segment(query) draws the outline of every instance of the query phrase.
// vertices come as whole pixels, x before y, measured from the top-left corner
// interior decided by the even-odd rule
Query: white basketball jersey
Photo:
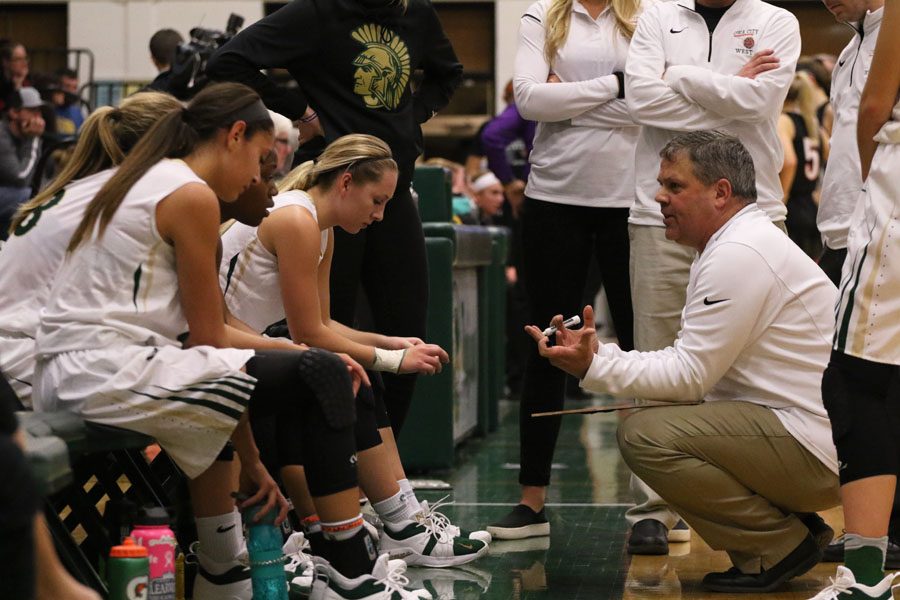
[[[181,160],[164,159],[155,165],[129,190],[102,237],[93,236],[68,257],[59,270],[46,306],[42,313],[36,348],[39,357],[65,352],[128,345],[160,346],[173,345],[180,347],[179,337],[188,331],[179,297],[174,248],[161,238],[156,225],[157,203],[188,183],[205,183]]]
[[[224,292],[226,305],[233,315],[261,333],[270,325],[285,318],[280,286],[277,257],[264,247],[257,236],[257,228],[237,223],[226,231],[222,238],[223,258],[220,270],[220,284]],[[298,205],[309,211],[318,223],[316,207],[307,192],[296,190],[280,194],[274,198],[274,207],[270,210],[270,214],[284,207]],[[321,232],[319,263],[327,250],[330,228]]]
[[[863,193],[852,214],[847,245],[847,256],[843,266],[834,345],[835,349],[849,355],[875,362],[900,365],[900,176],[900,101],[893,108],[892,119],[885,124],[874,138],[879,144],[875,153]]]
[[[81,221],[85,208],[99,190],[114,173],[116,169],[109,169],[70,183],[41,207],[32,212],[12,234],[0,253],[0,335],[9,334],[34,338],[38,330],[40,309],[45,305],[55,276],[65,257],[67,246],[75,229]],[[0,357],[2,357],[2,341],[0,341]]]

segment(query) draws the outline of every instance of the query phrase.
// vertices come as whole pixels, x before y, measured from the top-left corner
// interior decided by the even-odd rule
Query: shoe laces
[[[823,589],[815,596],[810,600],[835,600],[839,598],[841,594],[849,592],[856,582],[852,578],[841,575],[834,577],[829,577],[830,584]]]
[[[386,574],[383,578],[376,580],[385,586],[385,591],[392,595],[396,592],[402,597],[409,597],[409,591],[405,589],[410,583],[409,579],[406,575],[406,566],[401,564],[397,564],[388,569]]]
[[[458,535],[458,528],[455,527],[447,516],[436,509],[453,503],[447,500],[450,496],[448,495],[435,502],[434,505],[427,504],[423,506],[421,512],[416,515],[418,521],[433,535],[441,542],[448,542]]]

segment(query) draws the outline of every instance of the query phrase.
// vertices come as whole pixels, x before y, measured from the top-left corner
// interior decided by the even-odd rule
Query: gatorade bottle
[[[149,587],[148,600],[175,600],[176,587],[175,578],[175,555],[176,543],[175,536],[169,525],[169,516],[165,509],[158,507],[152,507],[141,511],[136,520],[134,529],[131,535],[135,542],[148,550],[150,567],[149,574]]]
[[[147,600],[149,566],[148,553],[147,549],[134,543],[131,538],[125,538],[122,545],[112,547],[107,567],[109,595],[109,600]]]
[[[274,509],[265,514],[258,522],[253,522],[260,508],[260,506],[251,506],[244,511],[244,521],[248,527],[248,549],[251,573],[251,580],[254,600],[288,600],[288,588],[284,568],[284,558],[282,549],[283,539],[279,528],[274,525],[276,513]]]

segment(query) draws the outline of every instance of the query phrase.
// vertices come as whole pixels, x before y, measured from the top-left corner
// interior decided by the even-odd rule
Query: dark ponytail
[[[84,242],[99,223],[98,235],[102,235],[128,192],[154,165],[164,158],[181,158],[190,154],[199,144],[209,141],[222,129],[228,129],[238,120],[246,122],[245,137],[249,138],[259,131],[272,131],[273,124],[258,95],[246,85],[235,83],[220,83],[207,86],[184,107],[169,111],[145,134],[131,150],[115,174],[100,190],[88,206],[81,222],[73,234],[67,250],[71,253]]]

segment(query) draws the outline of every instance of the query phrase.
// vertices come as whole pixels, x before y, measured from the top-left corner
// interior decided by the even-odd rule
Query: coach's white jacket
[[[744,401],[771,408],[788,431],[826,466],[837,474],[837,461],[828,417],[822,403],[821,380],[830,355],[834,324],[833,311],[838,291],[821,269],[758,209],[753,203],[736,214],[714,234],[691,267],[686,301],[676,342],[668,348],[652,352],[624,351],[614,344],[601,344],[581,384],[583,388],[616,396],[678,402],[695,401]]]
[[[719,129],[737,136],[748,149],[754,160],[759,206],[776,222],[785,219],[786,210],[778,174],[783,162],[783,154],[777,134],[777,121],[799,57],[801,43],[797,19],[787,11],[758,0],[736,0],[724,15],[712,35],[692,0],[679,0],[651,5],[641,16],[630,46],[626,67],[626,100],[628,108],[637,123],[644,126],[636,148],[636,201],[631,211],[630,222],[636,224],[664,226],[659,206],[653,199],[658,188],[659,151],[679,132],[707,129]],[[753,79],[738,77],[738,73],[755,52],[771,48],[780,60],[780,66]]]
[[[857,33],[840,54],[832,74],[831,95],[830,100],[834,114],[829,159],[823,178],[821,196],[817,217],[817,225],[825,244],[832,249],[846,249],[850,217],[861,195],[862,183],[861,168],[856,136],[860,98],[870,69],[883,13],[883,7],[866,14],[862,22],[857,25]]]

